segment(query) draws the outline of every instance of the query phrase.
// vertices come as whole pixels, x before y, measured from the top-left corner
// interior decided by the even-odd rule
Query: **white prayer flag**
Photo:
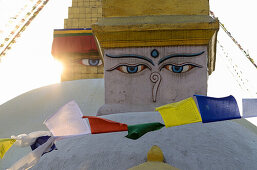
[[[251,99],[242,99],[243,109],[243,118],[256,117],[257,115],[257,98],[253,98]]]
[[[91,131],[86,120],[82,119],[83,114],[82,114],[80,109],[76,102],[75,101],[71,101],[59,109],[58,112],[53,115],[44,122],[44,123],[54,136],[58,137],[58,139],[74,136],[80,135],[87,134],[91,133]]]
[[[13,165],[8,169],[6,170],[25,170],[29,169],[35,165],[40,159],[43,153],[49,150],[49,149],[54,143],[55,139],[56,138],[52,136],[42,145],[41,145],[33,151],[31,152],[27,155],[22,158]]]
[[[11,138],[16,140],[14,144],[15,145],[21,147],[26,147],[31,145],[35,142],[38,137],[43,136],[52,136],[51,132],[47,131],[35,131],[37,132],[33,132],[28,134],[21,134],[17,136],[11,136]]]

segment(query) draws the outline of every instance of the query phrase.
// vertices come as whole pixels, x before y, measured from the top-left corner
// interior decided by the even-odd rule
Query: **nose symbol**
[[[161,75],[157,72],[153,72],[152,74],[151,72],[150,79],[154,84],[153,88],[152,89],[152,98],[153,102],[156,102],[157,93],[159,85],[160,85],[161,79]]]

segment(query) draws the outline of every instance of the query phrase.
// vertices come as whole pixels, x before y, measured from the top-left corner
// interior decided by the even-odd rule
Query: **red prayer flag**
[[[83,118],[88,118],[90,123],[91,131],[92,134],[103,133],[115,132],[122,131],[128,131],[128,127],[127,124],[125,124],[121,123],[106,119],[94,116],[83,116]]]

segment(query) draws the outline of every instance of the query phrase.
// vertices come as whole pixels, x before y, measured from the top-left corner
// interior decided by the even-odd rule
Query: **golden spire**
[[[144,163],[134,167],[133,167],[128,170],[180,170],[168,164],[163,162],[164,160],[164,156],[162,150],[157,146],[155,145],[148,151],[147,156],[147,162]]]

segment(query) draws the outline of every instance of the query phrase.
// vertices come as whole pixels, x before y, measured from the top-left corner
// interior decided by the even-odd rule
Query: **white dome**
[[[253,132],[256,128],[250,129],[251,125],[243,119],[238,121],[225,121],[205,124],[199,123],[190,124],[176,127],[164,128],[160,130],[148,133],[137,140],[126,139],[127,132],[121,132],[80,136],[56,142],[58,150],[44,155],[39,162],[33,169],[90,169],[94,170],[99,169],[109,170],[118,169],[127,169],[140,164],[146,161],[146,155],[149,149],[154,145],[159,146],[162,150],[167,163],[179,169],[257,169],[257,135]],[[22,133],[28,133],[39,130],[46,130],[42,123],[50,115],[54,113],[63,105],[69,101],[74,100],[78,103],[84,115],[94,115],[99,107],[104,103],[104,87],[102,78],[97,80],[81,80],[63,83],[34,90],[24,94],[0,106],[0,131],[1,137],[8,137]],[[156,112],[140,112],[136,113],[127,113],[107,115],[102,117],[123,123],[132,124],[155,122],[163,122],[160,114]],[[9,167],[17,160],[29,152],[31,148],[24,148],[12,147],[0,162],[0,169],[4,169]]]

